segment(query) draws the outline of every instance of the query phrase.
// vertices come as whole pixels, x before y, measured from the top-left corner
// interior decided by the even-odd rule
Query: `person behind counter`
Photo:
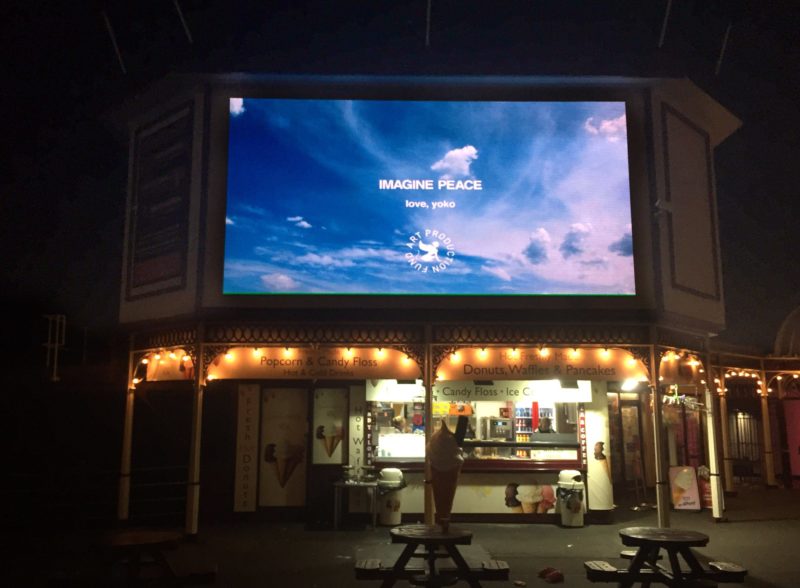
[[[396,431],[402,433],[411,433],[412,431],[411,427],[403,416],[397,416],[392,419],[392,424]]]
[[[539,422],[539,424],[535,432],[538,433],[555,433],[555,431],[552,427],[551,419],[548,417],[542,417]]]

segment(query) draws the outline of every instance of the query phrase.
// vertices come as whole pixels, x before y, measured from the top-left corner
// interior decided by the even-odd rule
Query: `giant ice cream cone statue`
[[[440,428],[432,434],[428,444],[426,453],[430,468],[430,482],[432,486],[435,510],[435,522],[440,525],[445,533],[448,531],[452,507],[459,476],[463,462],[463,456],[454,434],[448,428],[443,419]]]

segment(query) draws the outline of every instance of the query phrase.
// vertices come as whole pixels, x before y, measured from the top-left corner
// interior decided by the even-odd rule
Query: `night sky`
[[[113,1],[88,3],[15,1],[0,8],[6,74],[2,92],[2,202],[3,300],[16,316],[38,317],[42,312],[65,312],[72,323],[97,329],[112,326],[116,320],[127,171],[126,131],[113,116],[128,98],[169,72],[213,72],[236,71],[277,73],[423,75],[604,75],[688,77],[743,120],[743,127],[716,150],[716,171],[728,328],[720,338],[769,352],[780,321],[800,303],[800,270],[797,262],[800,171],[800,47],[794,40],[800,21],[797,2],[675,1],[662,46],[658,47],[666,2],[501,1],[433,0],[429,47],[425,46],[426,0],[223,2],[208,0],[185,0],[180,3],[192,40],[190,44],[173,2],[148,0],[135,3]],[[125,68],[123,73],[110,40],[104,14],[114,30]],[[722,41],[730,23],[729,43],[716,75]]]

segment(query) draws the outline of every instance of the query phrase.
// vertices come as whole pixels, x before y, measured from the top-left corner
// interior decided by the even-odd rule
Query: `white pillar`
[[[135,371],[134,356],[133,352],[129,349],[128,381],[126,394],[121,459],[119,484],[118,489],[118,501],[117,516],[118,520],[125,521],[129,519],[130,499],[130,486],[132,451],[133,418],[134,414],[135,390],[133,380]],[[129,348],[133,348],[133,337],[131,339]]]
[[[720,375],[722,391],[719,396],[720,404],[720,416],[721,436],[723,460],[724,484],[725,491],[730,493],[734,492],[733,479],[733,459],[730,455],[730,443],[729,418],[725,388],[725,380],[722,369]]]
[[[124,424],[123,432],[122,449],[118,495],[118,501],[117,518],[122,521],[128,520],[129,516],[130,498],[130,484],[132,452],[132,439],[135,393],[133,386],[129,384],[126,394]]]
[[[610,442],[607,382],[592,382],[592,399],[590,403],[584,403],[586,419],[587,453],[587,479],[586,494],[590,511],[612,511],[614,507],[610,462],[606,453],[610,453]]]
[[[431,337],[430,326],[426,326],[426,344],[424,348],[423,369],[423,382],[425,389],[425,430],[426,452],[423,489],[424,487],[424,521],[426,525],[434,525],[434,508],[432,487],[429,481],[431,477],[430,465],[427,456],[427,449],[434,426],[432,414],[432,404],[433,400],[432,391],[432,385],[435,374],[435,366],[433,366],[432,347],[430,344]]]
[[[771,433],[771,421],[769,409],[768,392],[765,369],[764,371],[762,362],[762,368],[760,372],[760,393],[762,420],[763,444],[763,457],[765,465],[765,479],[767,487],[777,487],[772,440]]]
[[[710,356],[706,356],[706,380],[704,401],[706,406],[706,423],[707,443],[708,465],[710,473],[710,478],[712,505],[712,515],[715,520],[723,520],[725,507],[723,486],[720,471],[720,464],[716,433],[716,414],[714,396],[712,390],[714,373],[712,369]]]
[[[204,357],[205,351],[202,344],[198,344],[194,367],[195,373],[192,413],[192,426],[188,472],[185,526],[185,534],[194,535],[198,534],[199,518],[200,478],[200,458],[201,452],[203,402],[205,387],[205,364]]]
[[[658,359],[655,352],[655,348],[652,344],[650,348],[651,368],[651,387],[653,402],[653,430],[655,461],[657,514],[658,526],[666,528],[670,526],[669,516],[670,512],[670,499],[669,484],[664,461],[665,441],[662,414],[662,400],[659,382],[659,370]]]

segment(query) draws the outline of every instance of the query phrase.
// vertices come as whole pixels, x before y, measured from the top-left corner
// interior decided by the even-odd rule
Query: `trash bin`
[[[584,523],[584,485],[582,476],[580,472],[576,470],[564,470],[559,473],[557,496],[558,510],[561,515],[561,525],[567,527],[582,527]]]
[[[402,517],[401,502],[401,491],[406,485],[402,472],[396,468],[385,468],[379,471],[377,492],[378,492],[378,516],[380,525],[392,526],[399,525]]]

